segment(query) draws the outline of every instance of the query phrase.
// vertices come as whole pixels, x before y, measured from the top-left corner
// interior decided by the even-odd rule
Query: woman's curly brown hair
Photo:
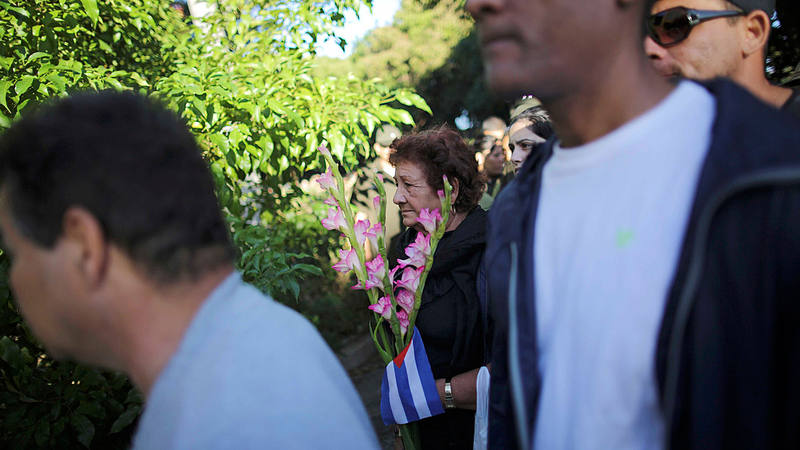
[[[443,189],[442,175],[446,175],[450,181],[451,185],[455,185],[453,180],[458,180],[459,192],[453,207],[458,212],[469,212],[476,206],[482,195],[485,183],[484,176],[479,173],[476,159],[465,142],[457,132],[446,126],[441,127],[403,136],[395,140],[390,146],[392,150],[389,159],[393,165],[406,161],[419,164],[426,175],[427,183],[436,191]]]

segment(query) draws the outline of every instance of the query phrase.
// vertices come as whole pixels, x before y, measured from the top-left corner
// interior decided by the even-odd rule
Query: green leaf
[[[14,61],[15,57],[0,57],[0,68],[7,70],[9,69]]]
[[[0,358],[7,363],[13,368],[19,370],[23,367],[24,363],[18,345],[6,336],[3,336],[0,340]]]
[[[64,78],[60,76],[55,73],[51,73],[45,78],[52,83],[57,90],[61,93],[65,92],[66,88],[66,82]]]
[[[391,117],[396,120],[405,124],[412,125],[414,124],[414,120],[409,112],[403,109],[396,109],[391,112]]]
[[[125,410],[114,422],[111,427],[110,434],[113,434],[118,432],[129,426],[138,416],[142,408],[138,405],[132,405]]]
[[[432,111],[425,100],[422,97],[415,93],[407,93],[408,98],[412,105],[426,112],[431,115],[433,115]]]
[[[301,116],[291,109],[287,109],[286,112],[290,119],[292,119],[297,127],[297,128],[301,129],[303,128],[305,124]]]
[[[35,80],[35,77],[28,75],[24,75],[20,80],[15,86],[15,90],[20,96],[27,92]]]
[[[329,129],[327,132],[327,138],[330,144],[330,150],[337,158],[342,159],[344,155],[344,150],[345,138],[339,130],[335,129]]]
[[[371,136],[375,128],[376,124],[376,118],[372,114],[365,112],[363,112],[363,116],[367,123],[367,133],[370,137]]]
[[[85,416],[81,414],[73,414],[70,418],[70,423],[75,431],[78,433],[77,438],[80,443],[86,447],[89,448],[95,433],[95,428],[92,422]]]
[[[289,279],[288,282],[288,287],[292,294],[296,301],[299,299],[300,289],[298,282],[294,279]]]
[[[28,56],[27,61],[29,63],[38,59],[45,58],[49,58],[52,56],[47,53],[43,52],[36,52]]]
[[[105,411],[103,407],[98,403],[90,401],[81,401],[80,406],[75,410],[79,413],[93,418],[99,419],[103,419],[105,416]]]
[[[83,5],[84,10],[91,20],[93,25],[96,26],[99,16],[99,11],[96,0],[81,0],[81,4]]]
[[[0,113],[0,128],[4,129],[10,127],[12,121],[1,112]]]
[[[302,263],[292,265],[293,269],[299,270],[315,275],[322,275],[322,270],[318,267],[313,265]]]
[[[286,113],[283,108],[278,102],[271,98],[270,97],[267,101],[268,106],[270,110],[277,114],[281,115],[285,115]]]
[[[0,82],[0,104],[1,104],[7,109],[8,109],[7,100],[7,93],[12,83],[10,81],[4,80]]]
[[[26,18],[29,18],[30,16],[29,12],[25,9],[24,8],[14,7],[3,1],[0,1],[0,7],[7,10],[22,16]]]

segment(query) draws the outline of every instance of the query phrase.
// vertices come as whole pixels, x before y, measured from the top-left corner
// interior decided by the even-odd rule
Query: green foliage
[[[459,116],[466,110],[474,122],[493,114],[505,115],[505,105],[493,97],[486,87],[483,77],[483,67],[476,35],[473,29],[473,22],[464,9],[464,0],[444,0],[436,1],[402,0],[401,5],[391,25],[373,30],[357,43],[351,56],[345,60],[320,59],[315,70],[321,74],[350,72],[363,79],[379,78],[388,85],[416,90],[431,108],[434,123],[454,123],[455,118]]]
[[[248,224],[240,219],[230,218],[234,230],[233,234],[234,242],[243,253],[238,266],[244,280],[277,299],[282,299],[289,297],[295,301],[299,300],[300,290],[299,281],[309,275],[322,276],[322,270],[314,262],[312,255],[292,252],[291,248],[298,248],[287,245],[286,237],[293,231],[302,233],[302,230],[292,229],[296,225],[290,222],[286,222],[281,226],[261,226]]]
[[[175,14],[157,2],[138,0],[117,0],[98,2],[94,0],[50,0],[35,2],[16,2],[0,1],[0,106],[0,128],[5,128],[29,106],[37,104],[50,97],[63,95],[76,90],[133,87],[148,87],[148,80],[166,73],[170,64],[169,56],[175,30],[179,23]]]
[[[416,89],[437,112],[436,121],[452,123],[465,111],[472,123],[478,126],[483,119],[493,115],[506,118],[508,110],[507,104],[492,95],[485,81],[483,62],[480,56],[480,47],[476,30],[474,30],[452,48],[449,55],[443,64],[423,77],[416,85]]]
[[[159,99],[183,117],[201,144],[217,183],[219,200],[229,217],[234,240],[243,255],[238,265],[246,280],[315,318],[328,314],[325,308],[336,303],[333,275],[323,275],[319,267],[328,265],[331,237],[317,221],[323,209],[315,210],[298,184],[322,167],[316,146],[325,143],[349,170],[374,156],[368,140],[379,124],[414,125],[411,115],[398,104],[427,109],[426,103],[409,89],[397,89],[353,76],[318,76],[313,73],[316,43],[329,37],[333,25],[341,25],[346,10],[357,10],[365,0],[212,0],[216,12],[194,23],[184,21],[162,0],[0,0],[0,130],[45,100],[80,90],[111,89],[137,90]],[[0,441],[12,448],[127,448],[141,407],[141,397],[123,375],[94,370],[74,363],[54,361],[35,340],[20,319],[6,284],[0,285]],[[8,260],[0,254],[0,283],[6,283]],[[309,295],[322,296],[321,302],[308,302]]]
[[[450,49],[469,33],[472,27],[472,21],[463,8],[463,0],[444,0],[432,5],[427,6],[416,0],[403,0],[392,25],[373,30],[356,44],[351,57],[354,73],[367,77],[379,77],[392,86],[414,87],[425,75],[443,64],[450,53]]]

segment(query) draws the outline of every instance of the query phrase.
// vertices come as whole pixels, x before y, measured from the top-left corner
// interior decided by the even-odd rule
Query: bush
[[[357,10],[363,0],[216,0],[216,12],[194,25],[183,20],[162,0],[40,0],[35,2],[0,0],[0,130],[46,99],[88,89],[133,89],[160,99],[184,118],[200,143],[216,181],[220,202],[230,218],[231,230],[243,256],[238,264],[246,280],[317,320],[345,294],[329,271],[323,275],[320,266],[329,267],[330,234],[322,231],[316,216],[301,208],[308,198],[294,185],[323,166],[316,147],[325,142],[346,166],[352,168],[360,160],[372,157],[368,139],[380,123],[413,125],[409,112],[389,106],[400,103],[428,109],[417,94],[346,76],[321,78],[311,75],[317,42],[330,37],[331,26],[341,24],[346,10]],[[123,375],[52,360],[23,325],[7,285],[8,259],[0,253],[0,417],[0,440],[9,448],[127,448],[142,404],[142,397]],[[330,338],[343,330],[339,321],[323,334]],[[323,298],[317,302],[308,300],[315,294]],[[255,185],[258,195],[248,193]]]

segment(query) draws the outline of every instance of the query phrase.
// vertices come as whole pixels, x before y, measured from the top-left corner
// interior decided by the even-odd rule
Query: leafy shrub
[[[326,143],[347,167],[372,157],[368,139],[381,122],[412,125],[408,111],[391,106],[399,103],[428,109],[416,94],[347,76],[322,78],[311,75],[317,41],[330,37],[331,26],[341,24],[346,10],[359,8],[363,0],[219,0],[210,2],[217,10],[197,25],[183,21],[162,0],[0,0],[0,130],[44,100],[84,89],[134,89],[160,99],[183,117],[201,144],[216,181],[219,201],[230,218],[233,236],[243,255],[239,265],[245,279],[317,320],[344,295],[330,274],[321,274],[319,266],[327,266],[330,234],[322,232],[315,215],[302,208],[304,198],[293,185],[321,167],[316,145]],[[0,446],[11,448],[127,448],[142,404],[142,397],[123,375],[52,360],[23,324],[7,286],[8,259],[0,253]],[[318,302],[304,301],[304,290],[323,298]],[[257,184],[259,195],[249,195],[247,188]]]

